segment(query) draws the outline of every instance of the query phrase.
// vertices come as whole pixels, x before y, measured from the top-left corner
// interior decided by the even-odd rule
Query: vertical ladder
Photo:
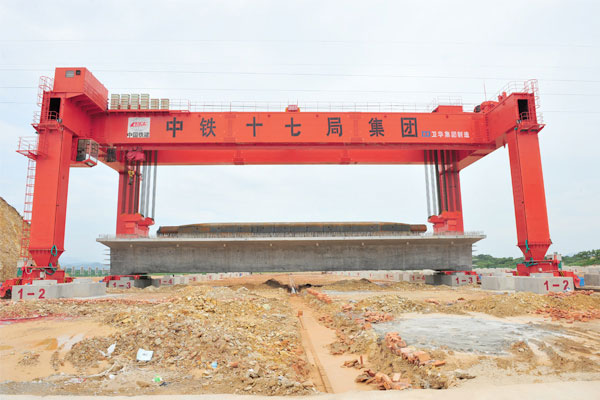
[[[27,265],[30,259],[29,249],[31,226],[33,201],[35,184],[36,161],[38,154],[38,137],[20,137],[17,152],[28,157],[28,162],[26,180],[24,206],[19,257],[21,265]]]
[[[20,245],[20,260],[24,263],[21,265],[27,265],[30,257],[29,252],[30,233],[31,229],[32,210],[34,191],[36,160],[33,158],[28,158],[28,162],[26,182],[24,208],[23,214],[22,229]]]

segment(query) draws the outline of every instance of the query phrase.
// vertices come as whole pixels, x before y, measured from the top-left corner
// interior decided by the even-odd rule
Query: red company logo
[[[132,122],[130,125],[130,127],[146,127],[148,123],[144,121],[145,122]]]

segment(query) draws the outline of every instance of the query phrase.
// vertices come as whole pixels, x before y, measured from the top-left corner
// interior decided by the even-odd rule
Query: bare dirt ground
[[[30,302],[0,301],[0,393],[2,398],[14,395],[181,395],[212,394],[284,396],[316,396],[320,393],[354,393],[361,398],[385,394],[378,390],[393,385],[395,394],[412,394],[413,398],[451,398],[484,389],[502,396],[517,387],[539,394],[547,390],[551,396],[571,387],[567,392],[596,396],[600,385],[600,295],[585,292],[563,297],[531,294],[493,294],[473,286],[456,289],[405,283],[387,283],[345,279],[327,274],[259,274],[254,276],[183,286],[109,291],[109,295],[100,299]],[[151,361],[136,361],[139,348],[154,351]],[[288,286],[294,286],[300,292],[291,296]]]

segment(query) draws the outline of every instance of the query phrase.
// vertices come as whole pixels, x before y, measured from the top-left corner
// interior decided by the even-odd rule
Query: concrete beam
[[[187,238],[100,238],[96,240],[111,248],[111,274],[210,272],[270,272],[325,271],[389,270],[470,270],[472,265],[472,244],[485,237],[483,235],[439,236],[396,235],[388,236],[372,236],[275,237]]]

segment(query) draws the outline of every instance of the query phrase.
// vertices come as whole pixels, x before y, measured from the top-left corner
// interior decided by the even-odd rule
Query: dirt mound
[[[0,197],[0,281],[16,277],[16,267],[19,255],[20,247],[20,241],[22,226],[22,218],[15,208],[8,204],[4,199]]]
[[[465,311],[480,312],[500,317],[521,315],[529,313],[534,313],[538,310],[549,308],[568,311],[579,311],[581,312],[600,309],[600,295],[596,294],[591,295],[575,292],[574,295],[566,297],[559,297],[523,292],[512,294],[496,295],[480,299],[457,303],[448,308],[448,311],[456,310],[461,311]]]
[[[109,369],[115,381],[123,384],[115,393],[102,380],[86,379],[78,383],[75,394],[128,394],[134,389],[141,394],[153,393],[160,385],[151,380],[155,374],[163,378],[168,389],[180,393],[230,393],[272,395],[300,395],[314,393],[313,386],[308,377],[308,368],[298,332],[298,323],[288,304],[288,294],[282,290],[276,290],[272,298],[267,298],[245,288],[234,290],[225,287],[187,286],[176,288],[160,301],[136,301],[119,298],[74,301],[65,299],[43,302],[12,303],[0,304],[0,317],[47,315],[61,318],[90,316],[115,330],[113,334],[80,340],[69,350],[56,355],[52,362],[57,366],[73,366],[84,378]],[[51,385],[46,393],[59,394],[70,393],[64,386],[74,376],[58,375],[43,381]],[[154,351],[151,360],[144,362],[136,361],[139,348]]]
[[[350,279],[340,280],[323,286],[322,289],[326,290],[345,291],[368,290],[379,290],[383,287],[367,279],[363,278],[361,279]]]
[[[383,295],[381,296],[375,296],[364,299],[356,303],[355,308],[358,310],[373,311],[371,310],[395,314],[400,314],[408,312],[419,312],[430,311],[428,306],[410,300],[399,295]]]

